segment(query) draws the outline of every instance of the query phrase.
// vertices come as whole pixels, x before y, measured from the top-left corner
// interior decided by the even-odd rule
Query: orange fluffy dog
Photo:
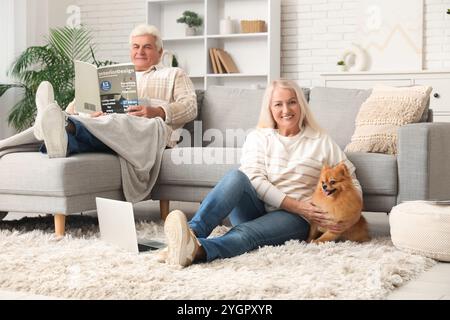
[[[365,219],[361,214],[362,208],[362,201],[359,193],[352,183],[352,179],[345,164],[342,162],[332,168],[325,166],[322,169],[320,178],[312,198],[313,203],[324,211],[328,212],[333,218],[335,222],[355,221],[359,217],[358,222],[348,229],[340,233],[336,233],[329,230],[324,230],[315,223],[311,223],[308,242],[318,243],[340,239],[361,242],[370,240],[368,233],[367,223]],[[324,234],[320,235],[321,231]]]

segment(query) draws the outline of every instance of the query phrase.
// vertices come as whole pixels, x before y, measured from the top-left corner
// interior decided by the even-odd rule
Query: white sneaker
[[[49,158],[55,158],[66,157],[67,155],[68,137],[65,129],[66,117],[60,108],[55,102],[49,105],[42,111],[41,116],[39,123],[43,140],[45,144]]]
[[[176,265],[187,266],[193,263],[196,254],[200,245],[196,237],[188,225],[185,214],[179,210],[173,210],[167,217],[165,221],[164,228],[165,234],[167,239],[168,247],[167,263]]]
[[[47,81],[40,82],[40,84],[36,92],[36,97],[35,101],[37,109],[37,114],[34,126],[34,133],[35,137],[39,140],[44,140],[42,129],[41,121],[43,112],[50,104],[55,103],[54,96],[54,91],[51,83]]]

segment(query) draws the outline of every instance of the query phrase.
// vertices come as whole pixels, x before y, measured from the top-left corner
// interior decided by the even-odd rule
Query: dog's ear
[[[329,170],[331,167],[328,165],[329,164],[325,162],[323,165],[322,170],[322,172],[326,170]]]
[[[342,172],[344,175],[349,176],[350,176],[348,169],[344,161],[340,161],[342,162],[339,162],[337,166],[338,170]]]

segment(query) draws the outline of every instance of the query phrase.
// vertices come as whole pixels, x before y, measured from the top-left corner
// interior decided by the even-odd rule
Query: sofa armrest
[[[399,188],[398,192],[397,203],[408,200],[426,200],[435,199],[439,200],[450,199],[450,123],[418,123],[404,126],[399,129],[398,134],[398,162]]]

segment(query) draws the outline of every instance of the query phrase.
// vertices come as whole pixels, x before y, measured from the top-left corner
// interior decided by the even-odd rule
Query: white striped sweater
[[[354,165],[347,159],[345,154],[340,148],[327,134],[317,132],[307,127],[297,135],[290,137],[281,136],[275,129],[257,129],[251,132],[247,137],[243,147],[240,170],[248,176],[260,199],[264,202],[268,212],[279,209],[283,200],[286,196],[305,201],[310,200],[319,179],[322,166],[326,164],[333,166],[344,160],[352,176],[354,185],[362,194],[360,184],[356,178]]]

